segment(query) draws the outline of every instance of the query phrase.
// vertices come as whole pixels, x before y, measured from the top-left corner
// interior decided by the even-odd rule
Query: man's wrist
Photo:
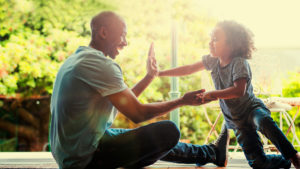
[[[155,77],[155,75],[151,75],[147,73],[145,77],[146,79],[153,80]]]
[[[186,105],[185,100],[184,101],[183,97],[180,97],[179,99],[178,97],[177,104],[179,107],[184,106]]]

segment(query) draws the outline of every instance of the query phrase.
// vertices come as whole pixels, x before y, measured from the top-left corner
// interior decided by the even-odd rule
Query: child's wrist
[[[215,93],[216,92],[211,92],[210,94],[209,92],[209,97],[212,99],[218,99],[218,98]]]
[[[158,71],[158,72],[157,76],[161,76],[161,71]]]

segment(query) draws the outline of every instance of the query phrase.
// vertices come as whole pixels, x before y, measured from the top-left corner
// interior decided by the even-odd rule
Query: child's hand
[[[211,96],[211,92],[205,92],[198,95],[199,100],[200,98],[202,103],[207,103],[211,101],[217,100],[218,99]]]
[[[205,89],[200,89],[202,90],[188,92],[183,95],[181,100],[184,102],[184,105],[190,105],[194,106],[203,104],[200,98],[198,98],[198,95],[200,95],[205,92]]]

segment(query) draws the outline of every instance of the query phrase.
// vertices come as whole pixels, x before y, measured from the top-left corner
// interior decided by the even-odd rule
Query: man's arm
[[[161,115],[165,114],[174,109],[185,105],[198,105],[203,104],[200,99],[197,99],[197,95],[204,92],[204,90],[195,91],[186,93],[184,96],[174,100],[170,101],[155,103],[145,104],[141,104],[137,99],[133,92],[129,89],[125,89],[124,91],[110,95],[107,96],[114,106],[123,114],[131,120],[136,123],[142,122]]]
[[[155,77],[156,76],[152,76],[148,74],[140,81],[131,89],[132,91],[135,95],[137,97],[145,90]]]
[[[152,42],[151,44],[149,50],[147,62],[147,75],[132,88],[132,91],[135,95],[137,97],[145,90],[155,77],[158,73],[158,71],[156,63],[154,48],[154,44]]]

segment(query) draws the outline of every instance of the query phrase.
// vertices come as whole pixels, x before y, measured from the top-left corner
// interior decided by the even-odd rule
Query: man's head
[[[91,28],[92,35],[92,39],[90,45],[92,47],[101,51],[107,56],[107,55],[111,57],[113,60],[119,54],[119,50],[123,49],[123,47],[127,45],[126,36],[127,32],[126,27],[126,25],[123,19],[119,16],[113,12],[107,11],[100,13],[93,17],[90,24]]]

